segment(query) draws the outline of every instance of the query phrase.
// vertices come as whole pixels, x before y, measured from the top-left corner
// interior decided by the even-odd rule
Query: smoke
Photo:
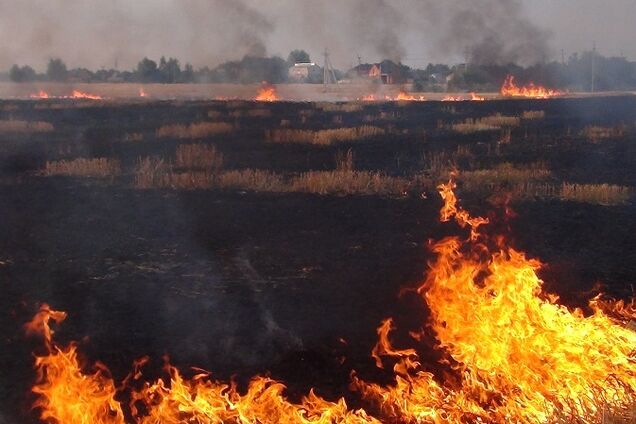
[[[532,64],[546,59],[551,54],[549,45],[550,33],[537,27],[524,17],[521,2],[513,0],[487,0],[479,2],[479,6],[475,8],[475,3],[468,0],[446,2],[449,12],[446,28],[441,32],[442,36],[438,45],[441,49],[459,52],[464,49],[463,53],[468,62],[481,65],[488,64],[505,64],[513,62],[524,64]]]
[[[92,0],[0,0],[0,38],[12,41],[0,44],[0,69],[6,69],[14,63],[35,65],[41,70],[49,57],[60,57],[72,67],[109,68],[117,64],[122,68],[132,68],[144,56],[156,59],[163,55],[175,57],[196,67],[213,66],[230,59],[239,59],[246,54],[258,56],[277,54],[285,57],[290,50],[297,48],[309,50],[315,61],[326,47],[330,50],[335,65],[344,68],[354,64],[358,55],[367,62],[389,59],[408,62],[413,56],[424,58],[423,62],[443,60],[453,62],[467,60],[477,63],[536,62],[550,55],[550,34],[528,21],[520,0],[443,0],[343,0],[339,3],[286,0],[114,0],[107,2]]]

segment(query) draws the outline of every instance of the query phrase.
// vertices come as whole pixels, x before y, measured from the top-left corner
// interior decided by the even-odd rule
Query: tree
[[[165,57],[162,57],[158,69],[162,82],[167,83],[175,83],[180,80],[181,70],[180,65],[178,60],[174,58],[170,58],[166,61]]]
[[[66,80],[68,76],[68,72],[66,64],[62,60],[58,58],[51,58],[48,63],[46,74],[48,79],[51,81],[56,81],[61,82]]]
[[[155,82],[158,77],[158,70],[157,63],[145,57],[138,63],[136,72],[137,74],[137,78],[142,82]]]
[[[11,81],[16,82],[28,82],[36,80],[36,73],[34,69],[27,65],[21,67],[17,65],[13,65],[9,73],[9,77]]]
[[[291,66],[296,63],[308,63],[312,60],[310,60],[310,56],[306,51],[297,49],[292,51],[291,51],[288,57],[287,61],[290,66]]]

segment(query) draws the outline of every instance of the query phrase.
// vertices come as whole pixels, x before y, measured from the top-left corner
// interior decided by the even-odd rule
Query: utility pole
[[[591,92],[595,92],[595,88],[596,68],[596,44],[594,40],[593,42],[592,57],[591,59],[592,63],[591,62],[592,73],[591,88]]]
[[[362,59],[360,55],[358,53],[357,57],[358,61],[358,65],[361,65],[362,63]]]
[[[329,53],[326,47],[324,51],[323,72],[323,89],[326,93],[329,84],[334,84],[338,81],[336,81],[335,73],[331,64],[329,57]]]

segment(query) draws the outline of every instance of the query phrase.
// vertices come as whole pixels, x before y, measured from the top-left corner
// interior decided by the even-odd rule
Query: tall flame
[[[261,101],[272,102],[280,100],[277,95],[276,91],[274,87],[264,87],[260,88],[255,99],[257,101]]]
[[[444,203],[441,212],[441,221],[453,219],[463,227],[469,227],[471,235],[465,242],[458,237],[448,237],[436,243],[432,249],[437,255],[418,291],[431,310],[431,326],[438,339],[438,344],[460,379],[457,384],[438,384],[433,375],[422,370],[414,349],[397,350],[389,342],[390,321],[385,321],[379,330],[379,342],[372,354],[378,363],[380,355],[395,358],[396,385],[387,387],[365,382],[354,376],[352,385],[366,398],[377,403],[383,412],[393,420],[427,422],[511,422],[526,423],[549,422],[565,417],[598,421],[605,410],[624,411],[636,403],[636,334],[611,316],[634,319],[636,312],[620,303],[609,303],[602,309],[596,301],[589,303],[594,313],[586,317],[580,309],[570,310],[558,304],[558,297],[544,293],[537,272],[542,264],[507,246],[503,237],[491,238],[478,231],[487,219],[472,217],[458,205],[453,191],[455,185],[452,181],[439,187]],[[603,310],[619,309],[622,314],[611,314]]]
[[[527,86],[518,87],[514,81],[514,76],[508,75],[501,87],[500,91],[503,96],[512,97],[544,98],[548,98],[563,95],[564,93],[558,90],[548,89],[542,86],[538,86],[531,82]]]
[[[440,212],[441,222],[453,221],[470,232],[466,239],[456,236],[444,238],[431,247],[437,258],[431,263],[424,281],[417,291],[430,310],[429,328],[435,333],[443,364],[449,370],[444,377],[434,374],[420,363],[417,347],[397,348],[391,344],[392,319],[384,320],[378,329],[378,341],[371,354],[380,369],[393,362],[394,383],[389,385],[368,382],[353,374],[351,386],[374,408],[382,422],[361,410],[350,410],[342,398],[332,403],[311,392],[297,404],[284,397],[285,385],[266,377],[254,377],[243,395],[234,384],[214,381],[207,372],[199,371],[192,378],[185,378],[174,366],[166,365],[167,379],[141,383],[140,364],[123,385],[129,392],[130,422],[144,424],[169,423],[377,423],[381,422],[470,423],[605,422],[605,413],[625,416],[636,404],[636,332],[624,324],[636,318],[636,303],[614,302],[595,297],[589,304],[591,315],[558,304],[558,297],[544,292],[537,272],[542,264],[509,246],[504,237],[487,235],[483,230],[490,220],[473,216],[461,207],[455,194],[453,176],[449,182],[438,187],[444,203]],[[47,354],[36,357],[37,380],[33,390],[39,397],[35,405],[41,412],[41,418],[47,422],[75,424],[101,423],[122,424],[125,420],[121,405],[115,400],[117,390],[105,367],[99,364],[89,372],[80,366],[75,343],[61,348],[53,342],[50,321],[61,323],[67,316],[44,305],[26,327],[28,332],[43,335]]]

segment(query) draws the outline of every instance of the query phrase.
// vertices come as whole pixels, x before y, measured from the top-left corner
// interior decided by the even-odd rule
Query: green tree
[[[157,63],[145,57],[138,63],[136,71],[137,77],[141,82],[153,82],[157,81],[158,77],[158,70]]]
[[[180,65],[178,60],[174,58],[170,58],[167,60],[162,56],[159,66],[158,70],[161,77],[161,81],[165,83],[175,83],[180,80],[181,70]]]
[[[34,81],[37,75],[34,69],[27,65],[21,67],[17,65],[13,65],[9,73],[9,77],[11,81],[16,82],[27,82]]]
[[[51,58],[48,63],[46,74],[48,79],[51,81],[56,81],[61,82],[66,80],[68,76],[68,72],[66,64],[62,60],[58,58]]]
[[[296,63],[308,63],[312,60],[310,60],[310,56],[306,51],[297,49],[290,52],[287,61],[290,66]]]

